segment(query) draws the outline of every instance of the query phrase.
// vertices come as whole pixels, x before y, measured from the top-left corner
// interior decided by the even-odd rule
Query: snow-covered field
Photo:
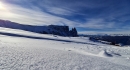
[[[130,70],[130,47],[120,47],[103,44],[90,41],[89,40],[87,37],[64,37],[49,35],[39,34],[25,31],[12,29],[4,28],[0,28],[0,70]]]

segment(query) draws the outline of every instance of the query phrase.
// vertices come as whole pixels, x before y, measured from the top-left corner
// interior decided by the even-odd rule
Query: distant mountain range
[[[44,34],[50,34],[64,36],[70,36],[74,37],[78,36],[78,34],[76,28],[72,28],[70,31],[69,26],[63,26],[55,25],[41,26],[27,25],[17,23],[6,20],[0,20],[0,27],[10,28],[14,29],[18,29],[28,31],[39,33]]]
[[[89,37],[96,36],[130,36],[130,34],[101,34],[103,33],[99,34],[100,33],[96,34],[79,34],[79,36]]]
[[[123,46],[130,45],[130,36],[91,36],[89,39],[93,41],[100,42],[113,45],[119,46]]]

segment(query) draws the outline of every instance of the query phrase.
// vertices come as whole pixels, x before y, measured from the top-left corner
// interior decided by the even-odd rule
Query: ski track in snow
[[[71,41],[76,41],[87,42],[85,44],[73,42],[57,41],[52,40],[36,39],[27,38],[21,37],[17,37],[4,35],[0,35],[0,53],[1,51],[0,58],[0,70],[129,70],[130,68],[130,48],[128,47],[123,47],[125,48],[119,47],[117,47],[103,44],[97,43],[92,42],[87,39],[89,38],[70,38],[58,37],[58,39],[61,39]],[[55,37],[46,35],[48,36],[45,36],[43,37],[55,39]],[[25,32],[26,34],[31,35],[35,35],[35,34],[27,32]],[[37,34],[37,36],[41,37],[42,36],[41,34]],[[24,33],[24,31],[22,32],[21,30],[21,33]],[[98,44],[96,45],[91,45],[93,44]],[[87,44],[87,43],[91,43],[89,44]]]

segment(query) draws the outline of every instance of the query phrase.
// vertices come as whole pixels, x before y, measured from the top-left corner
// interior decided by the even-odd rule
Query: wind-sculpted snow
[[[130,68],[130,48],[128,47],[120,47],[112,46],[95,42],[89,41],[89,39],[85,37],[64,37],[49,35],[38,34],[24,31],[18,30],[13,30],[9,29],[1,28],[0,33],[0,70],[129,70]],[[40,39],[37,39],[25,37],[21,37],[17,36],[16,35],[26,36],[37,37],[51,39],[53,40]],[[81,43],[76,43],[79,42],[85,42],[85,44]],[[55,41],[57,40],[66,40],[64,41]],[[14,35],[10,35],[7,33],[14,34],[16,34]],[[6,34],[1,34],[4,33]]]

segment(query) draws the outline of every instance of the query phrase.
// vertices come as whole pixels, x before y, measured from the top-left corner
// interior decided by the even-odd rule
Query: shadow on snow
[[[83,42],[71,41],[67,40],[55,39],[47,38],[41,37],[37,37],[24,35],[16,34],[10,33],[0,32],[1,35],[11,36],[16,37],[21,37],[34,39],[39,39],[50,40],[57,41],[68,42],[77,43],[84,44],[97,45],[95,44],[94,44]]]

